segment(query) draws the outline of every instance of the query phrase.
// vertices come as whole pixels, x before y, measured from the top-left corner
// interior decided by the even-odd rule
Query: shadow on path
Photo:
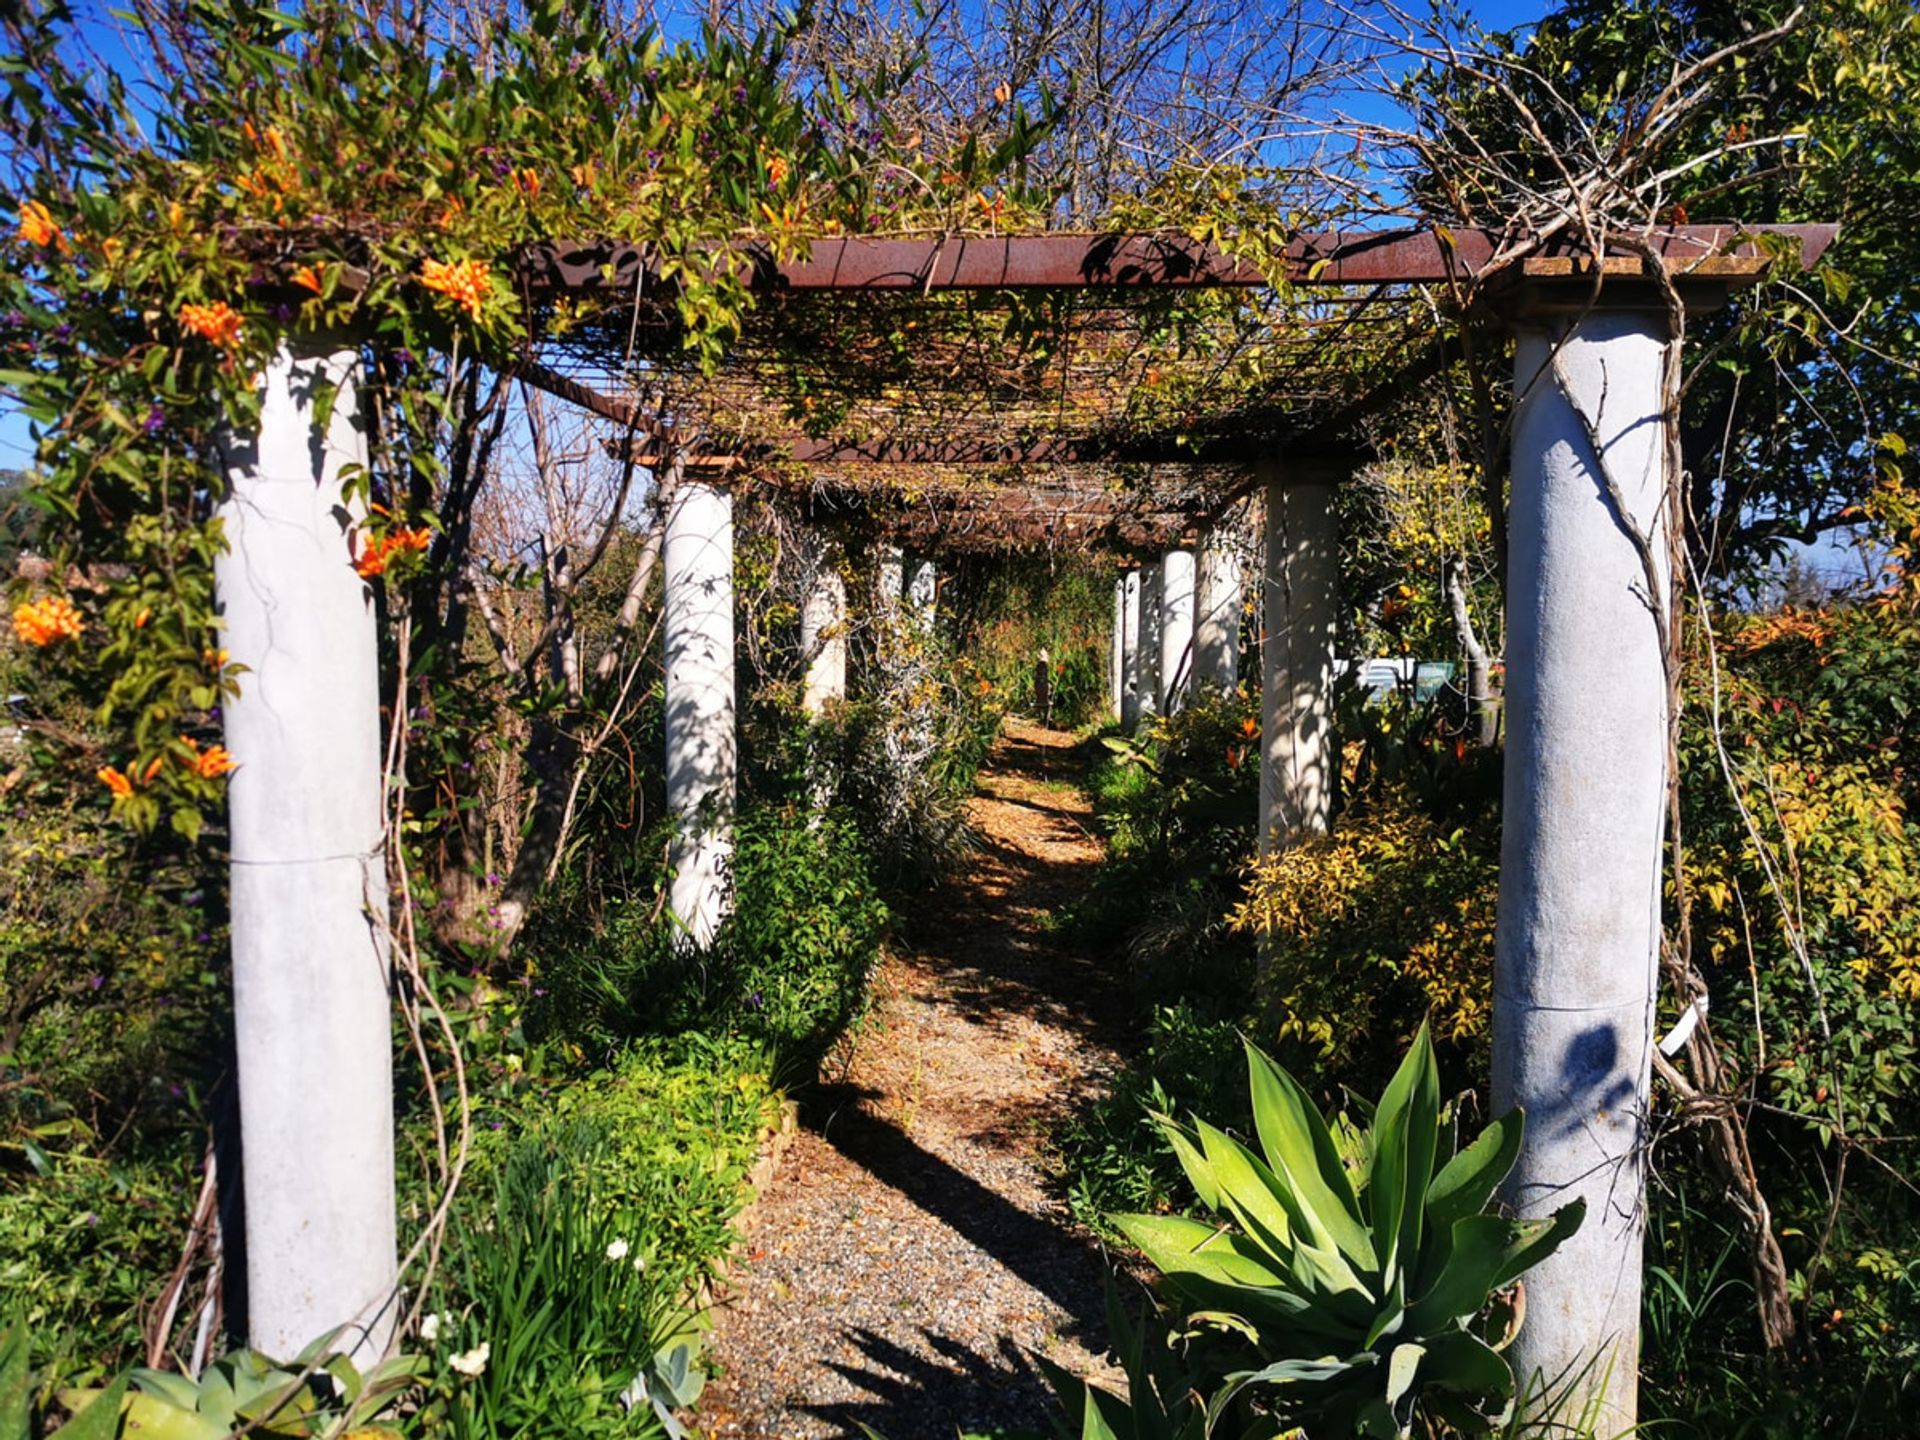
[[[904,917],[901,949],[882,973],[878,1028],[861,1037],[843,1084],[819,1087],[804,1099],[803,1126],[757,1209],[752,1237],[719,1316],[715,1352],[724,1372],[701,1411],[707,1434],[800,1440],[859,1435],[863,1423],[892,1440],[951,1440],[957,1431],[1043,1427],[1052,1402],[1028,1356],[1037,1351],[1079,1374],[1103,1369],[1106,1264],[1096,1243],[1069,1223],[1048,1183],[1040,1153],[1046,1130],[1110,1062],[1127,1029],[1122,983],[1067,942],[1052,917],[1082,894],[1101,858],[1071,736],[1009,721],[968,810],[980,846],[951,880],[929,891]]]

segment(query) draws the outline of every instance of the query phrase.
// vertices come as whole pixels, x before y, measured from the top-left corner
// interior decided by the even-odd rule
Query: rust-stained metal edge
[[[1267,273],[1182,233],[1049,234],[904,238],[865,236],[824,237],[812,241],[805,259],[780,260],[762,247],[743,245],[732,250],[752,287],[765,291],[954,290],[1264,286]],[[1567,261],[1566,273],[1592,257],[1576,239],[1559,239],[1530,249],[1508,244],[1495,232],[1477,229],[1420,229],[1308,233],[1297,237],[1286,250],[1285,278],[1295,285],[1434,284],[1483,276],[1500,256],[1518,251],[1522,268]],[[1705,267],[1719,278],[1755,279],[1767,268],[1762,236],[1778,236],[1799,242],[1801,264],[1811,266],[1835,239],[1838,227],[1825,224],[1746,226],[1720,224],[1672,226],[1637,237],[1679,271]],[[653,274],[650,248],[625,241],[541,245],[524,252],[516,269],[533,292],[632,292]],[[1645,262],[1638,253],[1618,247],[1603,259],[1607,273],[1644,274]]]

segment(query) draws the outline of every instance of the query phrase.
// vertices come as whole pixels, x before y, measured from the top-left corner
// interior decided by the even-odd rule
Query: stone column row
[[[1663,380],[1669,342],[1660,313],[1575,307],[1522,321],[1516,361],[1507,621],[1506,790],[1495,973],[1494,1108],[1525,1107],[1528,1135],[1505,1196],[1526,1217],[1584,1198],[1588,1218],[1573,1240],[1528,1278],[1529,1317],[1510,1353],[1524,1388],[1573,1375],[1618,1431],[1634,1422],[1644,1149],[1659,931],[1668,711],[1662,649],[1669,546]],[[221,511],[230,548],[215,568],[229,651],[245,676],[222,716],[237,769],[229,796],[236,1037],[243,1123],[252,1341],[282,1357],[338,1326],[341,1349],[385,1350],[397,1297],[379,698],[373,604],[352,569],[356,516],[341,509],[341,470],[364,462],[365,441],[354,403],[355,353],[283,354],[267,369],[260,433],[225,441],[229,491]],[[694,944],[709,941],[728,912],[735,759],[732,504],[725,489],[683,480],[669,508],[663,549],[668,798],[677,817],[673,908]],[[1331,708],[1338,566],[1330,471],[1293,459],[1268,473],[1262,565],[1262,849],[1327,829],[1337,761]],[[1116,586],[1116,707],[1126,724],[1180,703],[1185,675],[1224,685],[1235,679],[1238,572],[1213,539],[1126,574]],[[810,704],[844,687],[844,654],[829,643],[845,597],[827,579],[809,604]],[[930,618],[936,577],[924,561],[912,570],[912,612]],[[315,443],[315,384],[339,386],[328,432]],[[898,551],[881,559],[882,585],[897,598],[905,579]]]

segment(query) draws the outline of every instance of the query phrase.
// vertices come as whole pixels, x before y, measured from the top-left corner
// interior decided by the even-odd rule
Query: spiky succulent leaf
[[[1254,1124],[1268,1167],[1291,1186],[1301,1205],[1326,1233],[1319,1238],[1331,1240],[1363,1274],[1378,1269],[1378,1259],[1335,1140],[1317,1107],[1295,1080],[1250,1042],[1246,1046]]]
[[[1388,1085],[1376,1110],[1373,1127],[1373,1170],[1368,1191],[1375,1251],[1380,1257],[1381,1275],[1390,1281],[1394,1271],[1410,1260],[1419,1246],[1424,1220],[1424,1198],[1432,1177],[1440,1106],[1438,1071],[1427,1026],[1423,1023],[1408,1053]]]
[[[1525,1130],[1524,1112],[1517,1108],[1486,1127],[1473,1142],[1453,1156],[1435,1176],[1426,1193],[1428,1225],[1449,1229],[1459,1219],[1481,1213],[1516,1160]]]

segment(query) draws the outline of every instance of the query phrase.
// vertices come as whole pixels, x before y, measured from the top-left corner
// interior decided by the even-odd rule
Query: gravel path
[[[879,1024],[861,1036],[843,1081],[823,1086],[807,1103],[802,1125],[755,1210],[753,1229],[718,1312],[715,1351],[721,1372],[701,1404],[700,1427],[707,1436],[794,1440],[858,1435],[863,1422],[892,1440],[952,1440],[958,1431],[1043,1422],[1046,1392],[1023,1352],[1038,1351],[1081,1374],[1101,1369],[1104,1261],[1050,1194],[1037,1153],[1046,1125],[1112,1056],[1125,1011],[1116,980],[1063,943],[1049,923],[1058,905],[1083,889],[1100,857],[1069,736],[1013,721],[995,750],[970,811],[981,848],[960,873],[907,915],[901,946],[880,977]]]

